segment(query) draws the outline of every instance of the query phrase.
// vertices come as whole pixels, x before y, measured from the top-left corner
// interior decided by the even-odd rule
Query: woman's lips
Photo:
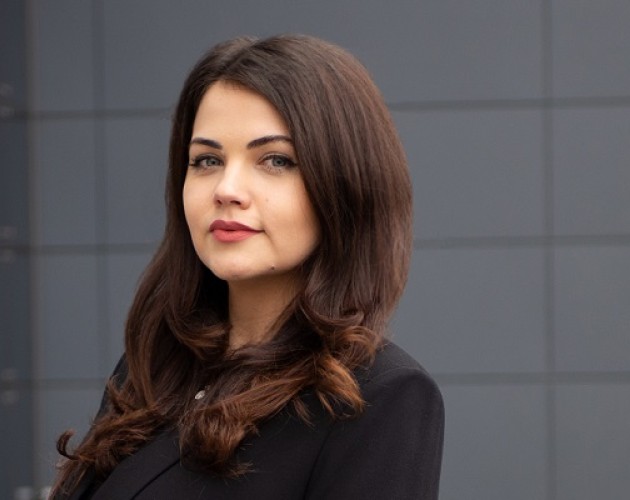
[[[241,241],[255,235],[261,231],[252,228],[246,225],[233,221],[215,220],[210,227],[210,231],[215,239],[221,242],[234,242]]]

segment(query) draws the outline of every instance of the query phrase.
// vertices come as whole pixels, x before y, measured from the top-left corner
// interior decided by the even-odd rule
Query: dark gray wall
[[[26,39],[29,86],[28,97],[29,161],[2,158],[2,181],[15,163],[31,172],[28,196],[32,230],[29,240],[33,289],[30,295],[34,365],[33,484],[45,485],[53,478],[54,436],[69,426],[84,431],[98,402],[104,380],[122,351],[122,324],[138,276],[160,238],[163,219],[162,195],[170,111],[186,72],[202,52],[215,42],[240,34],[267,35],[282,32],[304,32],[344,45],[368,66],[390,106],[408,152],[415,190],[415,251],[408,290],[393,323],[394,338],[430,370],[443,388],[448,415],[442,486],[442,499],[622,499],[630,489],[630,161],[630,4],[624,0],[413,0],[387,2],[372,0],[165,1],[35,0],[26,3]],[[4,140],[25,120],[3,119],[0,123]],[[2,190],[15,207],[24,199],[19,190]],[[20,61],[12,51],[2,50],[2,58]]]
[[[0,2],[0,451],[0,498],[11,499],[16,485],[33,485],[33,410],[32,351],[30,313],[32,309],[30,280],[29,221],[28,130],[26,117],[26,28],[24,7],[20,1]]]

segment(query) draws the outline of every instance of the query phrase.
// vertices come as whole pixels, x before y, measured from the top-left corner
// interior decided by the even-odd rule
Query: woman
[[[127,499],[217,498],[244,499],[382,499],[437,498],[443,435],[443,406],[438,388],[422,368],[399,348],[385,340],[386,324],[405,286],[412,239],[411,189],[405,157],[385,104],[364,68],[352,56],[332,45],[308,36],[283,36],[260,40],[240,38],[218,45],[200,60],[185,82],[174,117],[167,188],[167,223],[163,243],[143,276],[126,324],[126,352],[108,385],[102,407],[86,437],[72,453],[68,448],[69,432],[61,436],[57,447],[65,457],[54,492],[57,498]]]

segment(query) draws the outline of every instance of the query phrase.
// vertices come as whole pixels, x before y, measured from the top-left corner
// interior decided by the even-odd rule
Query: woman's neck
[[[264,280],[229,283],[229,317],[232,327],[230,331],[230,348],[235,349],[247,344],[255,344],[269,340],[269,335],[274,324],[296,294],[295,278],[292,274],[285,276],[275,276],[273,280]]]

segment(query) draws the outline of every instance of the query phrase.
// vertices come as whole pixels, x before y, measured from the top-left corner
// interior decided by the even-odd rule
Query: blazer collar
[[[149,483],[157,476],[177,462],[180,458],[178,436],[176,431],[170,430],[158,435],[155,439],[130,456],[121,461],[94,494],[91,500],[132,499]],[[94,478],[89,473],[81,482],[69,500],[80,500]]]

